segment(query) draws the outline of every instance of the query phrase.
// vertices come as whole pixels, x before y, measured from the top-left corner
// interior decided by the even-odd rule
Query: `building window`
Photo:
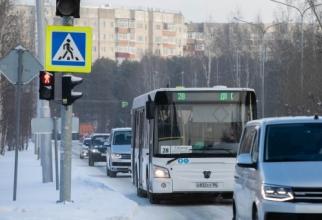
[[[138,36],[137,41],[142,42],[143,42],[144,38],[143,36]]]

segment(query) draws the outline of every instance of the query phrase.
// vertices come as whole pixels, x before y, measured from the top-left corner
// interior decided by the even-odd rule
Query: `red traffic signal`
[[[39,76],[39,99],[46,100],[50,100],[54,99],[54,95],[55,79],[53,74],[46,71],[40,71]]]

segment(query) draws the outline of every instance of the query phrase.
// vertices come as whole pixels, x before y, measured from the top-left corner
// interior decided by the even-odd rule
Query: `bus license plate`
[[[196,187],[199,188],[216,188],[218,187],[218,183],[214,182],[198,182],[197,184],[196,182]]]

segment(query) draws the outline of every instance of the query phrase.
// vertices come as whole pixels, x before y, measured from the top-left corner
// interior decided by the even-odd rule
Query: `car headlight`
[[[112,153],[111,156],[112,159],[121,159],[122,158],[121,154],[118,154]]]
[[[153,168],[154,179],[155,178],[170,178],[170,175],[168,169],[166,169],[166,168],[154,165]]]
[[[280,186],[275,185],[263,184],[262,187],[262,195],[265,200],[276,201],[280,201],[280,202],[292,200],[294,199],[293,192],[291,188],[290,187]]]
[[[99,150],[94,148],[90,150],[94,153],[99,153]]]

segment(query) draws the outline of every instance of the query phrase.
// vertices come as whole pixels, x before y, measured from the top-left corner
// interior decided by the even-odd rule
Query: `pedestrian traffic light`
[[[56,15],[59,16],[72,16],[75,18],[80,18],[80,0],[56,0]]]
[[[39,99],[44,100],[50,100],[54,99],[54,95],[55,79],[53,74],[46,71],[40,71],[39,76]]]
[[[63,75],[62,78],[62,104],[66,106],[70,105],[77,99],[81,97],[82,97],[83,94],[80,92],[73,92],[72,89],[77,85],[81,83],[82,83],[83,79],[82,78],[70,75]]]

